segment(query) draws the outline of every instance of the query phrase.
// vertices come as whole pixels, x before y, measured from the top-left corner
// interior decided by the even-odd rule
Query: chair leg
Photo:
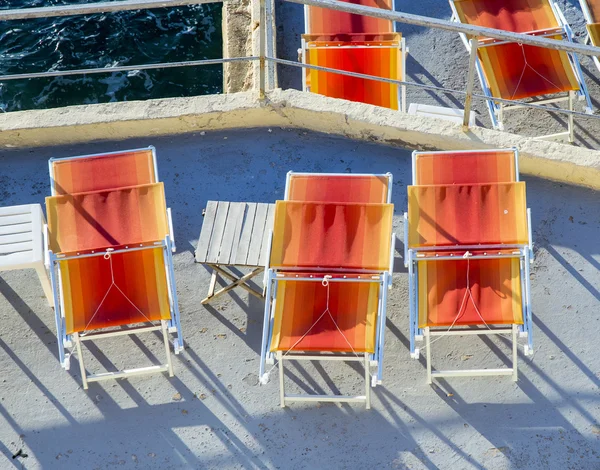
[[[169,377],[173,377],[174,375],[171,352],[168,335],[168,328],[167,321],[161,319],[161,324],[162,328],[164,345],[166,354]]]
[[[53,295],[49,277],[48,273],[43,263],[38,264],[35,268],[40,281],[45,295],[47,299],[50,306],[54,306]]]
[[[517,325],[512,324],[512,342],[513,340],[512,349],[512,363],[513,361],[512,369],[513,367],[512,380],[517,383],[518,378],[518,371],[517,367],[518,361],[518,329]]]
[[[568,119],[568,140],[569,144],[574,142],[574,118],[573,114],[569,114]],[[575,92],[571,91],[569,91],[568,104],[569,110],[573,112],[574,105],[573,100],[574,102],[574,98]]]
[[[210,282],[208,291],[207,298],[211,298],[214,294],[217,278],[217,273],[215,269],[213,268]]]
[[[426,338],[427,373],[427,383],[432,385],[432,356],[431,358],[432,353],[431,349],[430,330],[427,326],[424,330],[425,340]]]
[[[369,370],[369,354],[364,352],[365,381],[365,393],[366,405],[366,409],[370,409],[371,407],[371,402],[370,398],[371,389],[369,381],[370,377]]]
[[[76,347],[78,356],[78,360],[80,368],[80,371],[82,379],[83,388],[86,390],[88,389],[87,375],[84,363],[82,347],[80,338],[78,333],[73,333],[73,338],[75,342]]]
[[[277,351],[277,358],[279,366],[279,371],[280,393],[280,405],[283,409],[286,406],[285,401],[284,378],[284,362],[282,358],[283,357],[281,351]]]

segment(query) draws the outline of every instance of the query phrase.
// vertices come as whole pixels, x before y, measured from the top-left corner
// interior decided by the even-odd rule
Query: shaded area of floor
[[[471,378],[442,381],[432,387],[425,384],[424,362],[408,358],[407,280],[401,257],[403,252],[401,214],[406,208],[406,187],[410,178],[410,151],[297,130],[261,129],[143,139],[63,147],[0,152],[0,204],[42,203],[49,192],[47,158],[155,145],[157,149],[160,176],[166,186],[167,203],[172,207],[178,249],[175,268],[187,351],[175,359],[176,378],[156,376],[92,385],[87,393],[81,389],[76,357],[68,373],[60,369],[57,359],[53,317],[34,272],[0,273],[0,468],[157,468],[398,468],[587,469],[600,467],[600,359],[595,351],[600,331],[600,230],[599,193],[589,190],[526,177],[528,204],[532,208],[536,257],[532,275],[535,351],[533,358],[520,357],[520,377],[517,385],[506,378]],[[205,267],[194,263],[193,254],[207,200],[272,202],[282,196],[288,170],[328,172],[392,172],[397,240],[396,271],[388,311],[384,384],[374,389],[373,410],[344,405],[296,405],[280,410],[275,372],[270,384],[259,387],[257,378],[263,303],[240,289],[208,306],[199,304],[207,291],[210,274]],[[107,340],[91,345],[86,362],[89,370],[129,366],[162,359],[160,337],[151,335]],[[434,364],[458,367],[498,366],[507,363],[508,342],[463,338],[436,342]],[[361,387],[361,367],[342,364],[291,366],[287,379],[291,391],[351,392]],[[10,458],[21,448],[28,458]]]

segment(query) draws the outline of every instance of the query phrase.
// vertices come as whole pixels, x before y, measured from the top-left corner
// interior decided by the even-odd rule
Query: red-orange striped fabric
[[[487,151],[483,150],[476,152],[444,152],[416,153],[415,158],[415,185],[432,185],[506,183],[516,181],[515,151],[510,150]]]
[[[388,198],[388,186],[389,180],[386,176],[368,175],[354,176],[350,175],[304,174],[291,174],[289,181],[288,193],[286,199],[294,201],[329,202],[352,203],[386,203]]]
[[[100,250],[105,248],[144,243],[163,240],[168,233],[168,227],[163,182],[115,190],[69,195],[55,196],[46,198],[50,249],[56,253],[66,253],[90,250]]]
[[[560,27],[558,23],[548,0],[454,0],[460,22],[485,27],[523,33]]]
[[[330,281],[329,308],[335,324],[328,314],[323,315],[327,306],[327,289],[320,281],[309,281],[283,280],[278,282],[277,298],[272,339],[270,347],[271,351],[321,351],[344,352],[374,352],[379,294],[379,283],[339,282]],[[355,279],[358,275],[346,275],[346,279]],[[333,274],[333,278],[342,276]],[[336,323],[341,332],[337,330]]]
[[[311,41],[309,36],[303,38],[307,41],[306,56],[306,63],[312,65],[396,80],[402,80],[402,64],[400,48],[401,34],[382,35],[382,40],[370,42],[363,42],[355,40],[351,42],[333,41]],[[306,69],[306,83],[311,92],[334,98],[344,99],[398,110],[399,85],[354,77],[311,69]]]
[[[60,159],[52,162],[54,192],[59,195],[105,190],[147,184],[156,183],[153,155],[151,149],[143,149],[136,151],[131,151],[115,154],[102,155],[69,159]]]
[[[409,247],[413,247],[491,244],[528,244],[525,186],[525,182],[475,185],[425,186],[408,186]]]
[[[418,273],[419,286],[419,328],[439,326],[498,324],[523,324],[521,283],[519,267],[520,261],[514,258],[505,258],[501,259],[488,259],[466,260],[460,259],[445,261],[420,261]],[[467,263],[469,263],[469,284],[473,299],[466,294],[467,280]]]
[[[325,8],[307,6],[307,12],[308,16],[307,23],[307,34],[336,34],[340,33],[344,34],[353,33],[380,33],[393,32],[393,25],[391,21],[362,15],[357,15]],[[392,0],[340,0],[351,3],[376,8],[382,8],[386,10],[392,10]]]
[[[277,268],[329,268],[350,270],[359,269],[382,271],[389,269],[393,208],[393,204],[354,204],[277,201],[274,219],[274,228],[271,255],[271,266]]]
[[[110,261],[101,256],[78,258],[60,261],[61,277],[67,334],[115,326],[170,319],[170,314],[166,275],[162,247],[143,250],[112,254]],[[112,275],[116,286],[111,288]]]
[[[580,90],[578,83],[566,52],[515,43],[510,43],[479,48],[478,53],[492,96],[509,100],[518,100],[526,98],[563,92]],[[552,36],[547,39],[561,39],[561,36]]]

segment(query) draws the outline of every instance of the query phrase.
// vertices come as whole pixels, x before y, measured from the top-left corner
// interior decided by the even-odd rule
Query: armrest
[[[176,252],[176,246],[173,227],[171,209],[167,207],[167,214],[169,229],[170,238],[172,243],[172,253]]]

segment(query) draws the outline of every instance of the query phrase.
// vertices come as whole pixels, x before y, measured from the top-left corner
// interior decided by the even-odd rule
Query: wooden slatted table
[[[263,299],[263,293],[256,290],[247,284],[249,280],[263,272],[268,254],[269,235],[272,229],[275,208],[275,204],[235,202],[208,201],[204,214],[204,219],[196,252],[196,262],[210,266],[213,271],[207,297],[202,300],[203,305],[238,286],[243,288],[256,297]],[[215,287],[218,274],[232,282],[215,293]],[[232,267],[252,270],[241,277],[231,271]]]

